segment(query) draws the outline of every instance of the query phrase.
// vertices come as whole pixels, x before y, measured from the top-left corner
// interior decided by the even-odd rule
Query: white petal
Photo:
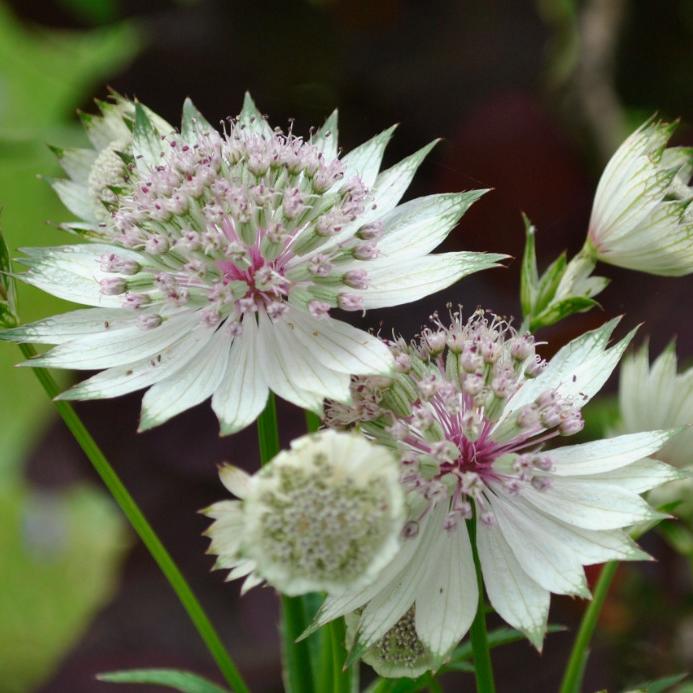
[[[625,467],[590,477],[596,481],[606,481],[634,493],[639,494],[654,488],[670,481],[685,478],[685,473],[656,459],[644,458]]]
[[[519,497],[506,498],[504,503],[511,505],[531,523],[545,527],[556,541],[570,551],[581,565],[588,565],[601,563],[611,560],[646,560],[650,558],[624,531],[618,530],[599,531],[580,528],[565,523],[541,512]]]
[[[271,139],[273,135],[273,130],[257,108],[249,92],[245,92],[243,105],[237,121],[249,131],[260,136]]]
[[[577,445],[562,447],[552,450],[548,453],[554,465],[553,472],[559,476],[576,476],[600,474],[626,466],[659,450],[677,431],[655,431],[623,435],[612,438],[594,441]]]
[[[662,517],[655,511],[639,496],[615,483],[583,477],[553,477],[551,487],[540,492],[531,486],[521,489],[520,495],[540,510],[569,524],[588,529],[601,530],[622,528],[646,520],[656,519]]]
[[[105,331],[99,334],[94,334],[56,346],[44,355],[26,361],[21,365],[32,366],[44,366],[85,370],[93,370],[123,365],[154,356],[158,352],[173,344],[192,329],[206,330],[200,323],[199,315],[194,311],[189,311],[170,318],[154,329],[146,330],[136,325]]]
[[[429,514],[427,521],[420,531],[423,535],[409,564],[391,583],[371,600],[362,613],[359,625],[359,641],[365,645],[371,645],[384,636],[387,631],[404,615],[414,602],[429,571],[434,554],[437,534],[444,531],[442,526],[447,508],[447,503],[440,503]]]
[[[94,149],[70,148],[64,150],[57,148],[52,148],[57,157],[60,164],[63,169],[72,180],[83,185],[87,184],[92,167],[98,155]]]
[[[181,134],[183,138],[191,144],[195,144],[195,139],[198,133],[217,132],[195,106],[190,98],[186,98],[183,105],[181,124]]]
[[[135,103],[135,117],[134,126],[132,134],[132,144],[134,159],[139,172],[145,174],[152,167],[157,165],[160,161],[163,153],[163,147],[160,133],[155,128],[142,104]]]
[[[416,172],[424,159],[439,140],[435,140],[378,175],[372,190],[368,206],[358,221],[359,225],[364,225],[376,219],[381,219],[386,214],[395,208],[411,183]]]
[[[371,187],[375,182],[382,160],[385,149],[397,125],[395,125],[382,132],[354,149],[341,159],[345,171],[344,182],[353,177],[359,177],[366,187]]]
[[[78,384],[60,395],[57,399],[82,400],[108,398],[119,396],[150,386],[174,374],[190,362],[211,337],[212,330],[204,328],[189,330],[176,342],[156,354],[141,360],[105,370]]]
[[[142,410],[138,431],[147,430],[163,423],[177,414],[202,402],[211,396],[218,386],[225,373],[232,339],[227,330],[222,327],[211,337],[207,343],[184,369],[152,386],[145,394],[142,403]]]
[[[329,318],[317,319],[302,311],[292,308],[285,318],[287,324],[295,326],[293,332],[296,338],[307,351],[323,365],[341,373],[356,375],[379,374],[387,374],[391,372],[393,364],[392,354],[385,344],[377,338],[344,322]]]
[[[541,518],[537,513],[532,520],[515,505],[507,503],[498,497],[492,497],[490,501],[498,527],[524,572],[539,585],[550,592],[587,597],[589,593],[582,565],[568,545],[561,543],[552,533],[551,520]]]
[[[0,331],[0,341],[12,341],[26,343],[37,343],[57,345],[94,334],[102,332],[106,329],[117,329],[135,324],[137,316],[132,311],[123,309],[106,309],[91,308],[77,310],[57,315],[11,329]]]
[[[610,375],[635,332],[629,333],[625,338],[610,348],[606,348],[610,336],[620,319],[616,318],[604,324],[598,329],[584,333],[561,348],[538,377],[527,381],[509,401],[493,432],[501,431],[501,425],[507,421],[525,405],[533,402],[543,392],[556,389],[560,395],[572,398],[577,406],[584,406],[599,390]]]
[[[242,500],[247,494],[249,481],[251,477],[247,472],[239,468],[229,464],[223,464],[219,470],[219,476],[222,483],[228,491]]]
[[[429,574],[423,582],[416,597],[415,623],[418,636],[435,654],[444,655],[461,639],[468,630],[475,616],[479,596],[473,556],[466,525],[462,523],[452,531],[441,531],[436,539],[436,554],[432,557]]]
[[[212,399],[212,408],[219,420],[221,435],[229,435],[243,429],[254,421],[266,405],[268,389],[258,357],[258,348],[256,338],[258,329],[256,320],[252,317],[243,321],[243,333],[236,337],[232,345],[226,372]]]
[[[537,649],[541,650],[546,629],[550,600],[550,593],[542,588],[527,575],[520,566],[498,527],[478,523],[476,542],[486,590],[491,605],[506,622],[524,633]]]
[[[61,201],[71,213],[83,220],[91,222],[95,222],[95,216],[94,203],[87,187],[81,183],[66,179],[56,179],[50,181],[50,185],[57,193]]]
[[[323,396],[314,392],[307,390],[296,383],[294,370],[295,360],[282,343],[278,339],[275,327],[265,313],[261,312],[258,317],[259,323],[259,335],[256,341],[258,362],[270,389],[284,399],[300,407],[314,411],[319,411],[322,405]]]
[[[130,140],[131,133],[123,119],[125,113],[134,114],[134,105],[124,99],[120,99],[116,105],[106,102],[99,103],[104,116],[98,116],[80,113],[88,137],[95,149],[99,151],[107,147],[115,141]]]
[[[337,158],[338,152],[338,111],[335,109],[325,122],[311,138],[310,142],[318,148],[322,153],[325,161],[328,163]]]
[[[383,235],[378,244],[378,248],[383,255],[369,266],[390,264],[392,259],[400,260],[425,255],[442,243],[472,204],[484,194],[487,190],[474,190],[469,192],[432,195],[414,199],[399,206],[380,219],[383,223]]]
[[[369,289],[353,292],[363,297],[365,309],[379,308],[399,305],[415,301],[448,287],[463,277],[476,272],[498,266],[498,262],[506,256],[490,253],[454,252],[424,256],[420,258],[413,258],[387,266],[380,266],[373,270],[366,262],[360,266],[368,270],[369,278]]]

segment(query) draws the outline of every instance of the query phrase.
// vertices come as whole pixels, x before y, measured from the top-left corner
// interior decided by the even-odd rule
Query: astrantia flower
[[[501,255],[461,252],[430,254],[483,191],[427,196],[397,206],[431,144],[382,173],[378,173],[392,127],[341,158],[338,153],[336,113],[307,140],[269,127],[248,96],[240,116],[227,122],[221,135],[186,100],[180,133],[169,131],[141,105],[119,101],[90,129],[97,151],[60,154],[71,180],[55,184],[65,203],[84,220],[75,225],[90,243],[25,250],[23,280],[59,297],[94,307],[50,318],[0,335],[5,339],[58,345],[27,365],[103,371],[61,395],[66,399],[107,398],[150,387],[144,396],[141,429],[149,428],[210,397],[224,434],[251,424],[263,407],[270,390],[301,407],[319,411],[324,397],[348,400],[350,374],[388,373],[393,363],[390,354],[376,338],[328,316],[333,307],[353,312],[410,302],[444,288],[470,273],[495,266]]]
[[[607,349],[616,320],[567,344],[547,364],[537,357],[532,336],[517,333],[501,319],[477,311],[466,324],[456,312],[449,327],[437,320],[411,345],[399,339],[390,345],[399,373],[391,382],[375,378],[354,378],[352,406],[333,404],[327,407],[326,422],[333,427],[356,427],[369,437],[395,450],[400,458],[401,482],[407,494],[408,517],[401,551],[369,587],[326,599],[315,624],[358,610],[358,648],[370,648],[414,608],[413,619],[418,639],[432,654],[441,657],[467,632],[477,608],[478,594],[473,557],[466,521],[476,517],[476,540],[486,591],[493,607],[506,622],[522,631],[540,649],[545,631],[551,592],[589,597],[583,566],[613,559],[641,559],[645,556],[621,529],[658,515],[638,494],[677,475],[670,466],[644,458],[668,440],[670,432],[657,431],[547,450],[545,444],[576,433],[584,426],[580,411],[601,387],[615,367],[631,335]]]
[[[212,539],[211,552],[219,556],[217,567],[232,568],[230,578],[249,573],[264,579],[284,593],[292,595],[315,591],[337,593],[369,584],[398,551],[404,519],[404,493],[398,481],[398,465],[391,451],[370,442],[358,434],[326,431],[293,440],[290,450],[282,452],[251,478],[238,471],[222,471],[222,482],[243,501],[228,501],[215,504],[205,512],[216,520],[207,532]]]
[[[619,398],[621,421],[619,432],[633,433],[654,428],[686,427],[653,455],[658,459],[689,472],[693,471],[693,411],[693,368],[677,375],[677,359],[673,342],[657,358],[650,368],[648,344],[643,345],[639,350],[625,357],[620,368]],[[688,477],[669,483],[654,490],[650,495],[650,502],[659,505],[674,501],[678,502],[674,512],[682,516],[693,517],[693,481]]]
[[[676,124],[648,121],[631,135],[619,148],[607,165],[598,185],[589,226],[588,245],[599,260],[614,265],[659,275],[680,276],[693,272],[693,193],[690,182],[693,171],[693,150],[689,148],[665,148]]]

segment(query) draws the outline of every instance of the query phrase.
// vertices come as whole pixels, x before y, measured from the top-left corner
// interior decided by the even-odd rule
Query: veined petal
[[[402,617],[415,601],[418,592],[429,571],[436,544],[435,537],[440,531],[447,508],[447,503],[439,503],[437,507],[429,513],[428,522],[420,530],[423,534],[410,563],[390,585],[371,600],[362,613],[359,625],[359,642],[367,646],[376,642]]]
[[[293,369],[294,363],[290,356],[287,359],[287,351],[284,345],[278,341],[275,327],[265,313],[260,313],[258,317],[259,323],[259,333],[256,342],[258,351],[257,358],[269,388],[288,401],[300,407],[315,411],[319,411],[322,405],[323,396],[300,387],[295,381]]]
[[[63,149],[56,147],[51,147],[65,173],[75,182],[85,186],[87,185],[92,166],[96,160],[98,154],[94,149],[80,148],[73,148]]]
[[[368,223],[376,219],[380,219],[386,214],[395,208],[408,188],[421,163],[432,149],[441,140],[434,140],[417,151],[386,170],[378,174],[371,192],[372,203],[358,222],[362,225]]]
[[[345,172],[344,180],[357,176],[367,187],[371,187],[375,182],[382,160],[385,149],[391,138],[393,133],[397,126],[394,125],[380,133],[351,151],[341,159]]]
[[[256,320],[252,316],[243,321],[241,335],[235,338],[231,348],[226,372],[212,398],[212,408],[220,422],[220,435],[229,435],[243,429],[254,421],[264,408],[269,391],[258,358],[258,346],[256,341],[258,328]]]
[[[588,477],[598,482],[603,481],[615,484],[621,488],[637,494],[643,493],[669,481],[686,478],[687,474],[678,469],[656,459],[644,458],[625,467]]]
[[[530,485],[520,491],[520,495],[537,508],[547,514],[573,525],[587,529],[601,530],[616,529],[629,526],[642,521],[656,519],[663,517],[653,509],[638,495],[629,490],[608,481],[582,477],[553,477],[550,489],[538,491]]]
[[[323,155],[326,162],[328,163],[338,157],[338,112],[336,108],[326,120],[322,126],[317,130],[310,140],[311,143],[316,146]]]
[[[623,467],[643,458],[657,451],[672,437],[676,434],[677,430],[655,431],[622,435],[612,438],[594,441],[577,445],[560,447],[550,452],[550,458],[554,465],[552,472],[559,476],[578,476],[599,474]]]
[[[242,110],[238,117],[239,123],[244,127],[253,133],[263,137],[272,138],[272,129],[260,112],[257,108],[249,92],[245,92]]]
[[[49,181],[52,188],[54,189],[61,201],[70,212],[81,219],[92,222],[95,222],[95,215],[94,204],[87,188],[84,184],[73,180],[63,179],[54,179]]]
[[[212,336],[212,329],[184,330],[180,339],[159,352],[141,360],[105,370],[83,381],[61,394],[57,399],[80,400],[115,397],[142,389],[158,382],[175,373],[187,365]]]
[[[223,327],[216,331],[206,344],[182,372],[173,375],[152,386],[145,394],[142,403],[139,431],[148,430],[165,422],[177,414],[202,402],[213,394],[225,373],[232,338]]]
[[[491,253],[453,252],[408,259],[385,266],[369,266],[369,289],[361,291],[353,291],[364,298],[364,308],[369,309],[399,305],[415,301],[448,287],[463,277],[476,272],[499,266],[498,262],[507,256]]]
[[[341,373],[354,375],[373,374],[387,374],[392,371],[393,359],[389,349],[381,340],[344,322],[328,318],[319,320],[300,310],[290,309],[285,318],[288,325],[293,326],[293,333],[298,341],[317,360],[324,366]]]
[[[129,364],[138,360],[151,357],[180,339],[190,328],[199,323],[199,315],[192,310],[168,319],[155,329],[145,330],[136,325],[90,335],[80,339],[58,345],[45,354],[27,361],[20,365],[67,368],[82,370],[93,370]]]
[[[195,106],[190,98],[186,98],[183,105],[181,124],[181,133],[183,137],[190,142],[193,143],[196,135],[200,132],[216,133],[216,131],[199,111]]]
[[[11,341],[23,343],[61,344],[102,332],[111,329],[117,329],[134,325],[137,317],[132,311],[118,308],[87,308],[60,314],[14,328],[0,331],[0,341]]]
[[[241,499],[245,498],[248,492],[248,485],[250,482],[251,476],[243,470],[230,464],[223,464],[219,470],[219,476],[222,483],[229,492]]]
[[[501,497],[496,496],[489,499],[499,529],[524,572],[539,585],[550,592],[588,597],[589,593],[582,565],[575,554],[552,534],[551,521],[536,514],[532,520],[515,505],[504,502]]]
[[[383,236],[378,245],[382,256],[373,262],[371,266],[392,264],[392,260],[399,260],[425,255],[442,243],[472,204],[488,191],[484,190],[473,190],[468,192],[440,194],[417,198],[398,206],[381,219],[383,223]]]
[[[435,555],[431,558],[429,574],[424,581],[416,597],[415,622],[417,634],[422,641],[434,653],[441,656],[447,653],[467,632],[475,616],[479,594],[473,556],[466,525],[462,522],[455,529],[448,531],[440,531],[435,539]]]
[[[541,587],[524,572],[498,527],[478,522],[476,541],[485,587],[490,603],[500,616],[510,625],[523,632],[537,649],[541,651],[546,628],[550,601],[550,592]]]
[[[132,134],[132,142],[133,154],[138,171],[145,173],[152,167],[158,164],[163,152],[161,136],[156,130],[143,106],[137,102],[135,105],[135,115],[134,126]]]

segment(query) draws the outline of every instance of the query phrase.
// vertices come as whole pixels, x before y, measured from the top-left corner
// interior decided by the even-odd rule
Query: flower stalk
[[[282,595],[280,599],[281,603],[281,635],[285,685],[288,693],[312,693],[315,689],[310,658],[310,653],[307,641],[295,642],[307,627],[303,597],[290,597]],[[265,408],[257,420],[257,426],[261,465],[267,464],[280,450],[279,433],[274,395],[270,393]]]
[[[180,570],[133,498],[71,405],[67,402],[54,400],[55,408],[129,522],[148,550],[178,598],[216,663],[226,682],[236,693],[246,693],[249,689],[207,615]],[[61,390],[47,369],[35,368],[34,373],[49,397],[53,399]],[[33,345],[20,344],[19,347],[25,357],[31,358],[37,355]]]

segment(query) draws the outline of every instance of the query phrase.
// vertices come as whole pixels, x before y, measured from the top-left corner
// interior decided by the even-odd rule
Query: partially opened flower
[[[641,348],[625,357],[620,368],[619,400],[621,419],[620,432],[633,433],[656,428],[667,428],[682,427],[681,431],[655,453],[654,457],[678,468],[693,472],[693,378],[693,368],[677,374],[677,359],[673,342],[655,360],[650,367],[648,345],[644,344]],[[659,505],[671,502],[677,502],[675,513],[693,519],[693,480],[688,476],[659,487],[650,494],[650,502]]]
[[[614,265],[659,275],[680,276],[693,272],[693,189],[689,186],[693,168],[693,148],[665,148],[676,125],[650,120],[633,133],[619,148],[608,163],[598,184],[590,221],[587,246],[599,260]]]
[[[301,407],[318,411],[325,397],[348,400],[350,374],[389,373],[393,363],[389,352],[376,338],[328,315],[332,309],[359,311],[410,302],[444,288],[468,274],[495,266],[502,255],[465,252],[430,254],[483,191],[428,196],[397,205],[432,144],[379,174],[383,152],[394,128],[390,128],[341,158],[338,153],[336,112],[308,140],[270,128],[248,95],[239,118],[227,122],[221,134],[209,125],[188,100],[184,106],[181,132],[166,131],[166,125],[142,106],[118,99],[102,120],[90,121],[95,151],[59,154],[72,180],[54,184],[64,201],[83,221],[73,225],[88,242],[76,245],[25,249],[23,280],[61,298],[91,306],[2,333],[0,338],[58,345],[27,365],[102,371],[61,395],[65,399],[107,398],[146,388],[140,429],[147,429],[210,397],[224,434],[237,431],[255,420],[271,390]]]
[[[222,468],[221,477],[226,486],[243,501],[218,502],[204,512],[215,520],[208,532],[212,540],[210,552],[219,555],[216,567],[232,570],[229,579],[251,574],[251,584],[263,578],[283,593],[293,595],[314,591],[337,593],[369,584],[398,551],[404,519],[404,493],[398,481],[398,465],[392,452],[354,433],[325,431],[295,439],[288,450],[282,452],[252,477],[234,468]]]
[[[464,636],[475,615],[479,592],[467,522],[476,517],[475,541],[489,602],[506,622],[523,631],[538,649],[542,647],[551,592],[589,597],[583,566],[613,559],[632,560],[646,557],[622,529],[658,515],[638,494],[676,476],[676,470],[658,461],[644,458],[661,447],[672,434],[661,430],[564,447],[544,447],[583,429],[580,409],[597,393],[615,367],[631,336],[607,348],[616,320],[567,344],[547,364],[537,357],[532,336],[517,333],[501,318],[478,311],[466,322],[455,312],[448,327],[438,320],[410,345],[399,339],[390,344],[399,372],[392,380],[362,377],[353,379],[353,405],[329,404],[325,421],[333,427],[355,427],[374,440],[395,449],[401,464],[400,481],[407,494],[408,517],[401,551],[370,586],[326,599],[315,625],[358,611],[356,646],[364,651],[376,645],[403,618],[412,620],[423,650],[440,659]]]

